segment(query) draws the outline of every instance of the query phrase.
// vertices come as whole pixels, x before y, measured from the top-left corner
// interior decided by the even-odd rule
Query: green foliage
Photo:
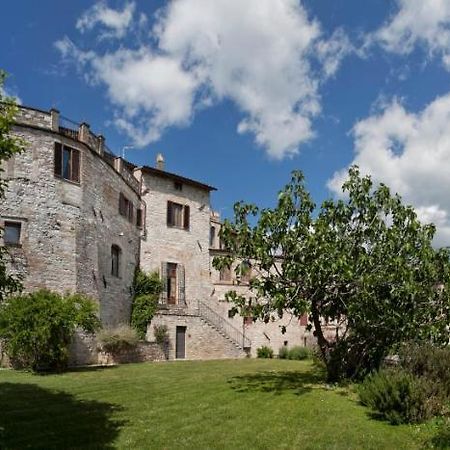
[[[261,347],[257,349],[257,357],[259,358],[263,358],[272,359],[274,354],[273,350],[270,347],[266,346],[261,346]]]
[[[359,387],[358,391],[361,402],[372,409],[376,414],[394,424],[411,423],[419,423],[429,419],[441,411],[442,405],[431,393],[432,389],[425,379],[416,377],[410,373],[400,368],[394,369],[383,369],[375,373],[368,376]]]
[[[124,324],[111,328],[104,328],[96,335],[101,346],[101,349],[109,353],[114,354],[119,353],[120,351],[132,349],[136,347],[139,341],[139,339],[136,330]]]
[[[286,346],[284,346],[279,348],[278,355],[279,359],[302,360],[310,359],[312,356],[312,351],[306,347],[296,346],[289,348]]]
[[[147,325],[152,319],[158,307],[158,303],[159,295],[162,289],[162,285],[157,272],[147,274],[137,269],[135,276],[133,288],[134,297],[132,306],[131,321],[131,325],[136,331],[140,339],[144,339],[147,329]]]
[[[432,395],[444,399],[450,399],[450,347],[439,348],[428,343],[420,344],[414,342],[405,345],[400,348],[399,355],[399,365],[405,370],[417,377],[427,379],[428,383],[434,386]]]
[[[289,359],[289,350],[287,346],[283,346],[279,348],[278,354],[278,358],[281,359]]]
[[[19,138],[10,133],[11,129],[17,109],[14,99],[2,96],[2,88],[7,74],[0,69],[0,204],[4,196],[7,180],[1,178],[2,167],[2,163],[14,155],[20,152],[24,149],[24,142]],[[8,253],[6,247],[0,247],[0,302],[9,295],[21,290],[22,286],[18,277],[14,277],[7,273],[6,262]],[[0,228],[0,238],[3,230]]]
[[[154,328],[154,334],[156,343],[163,346],[168,344],[169,340],[168,327],[165,325],[155,325]]]
[[[77,327],[81,328],[86,332],[93,333],[99,326],[99,321],[96,315],[96,306],[91,300],[79,294],[67,295],[63,296],[46,290],[42,290],[10,298],[0,306],[0,338],[4,343],[6,352],[16,365],[34,370],[61,370],[66,368],[68,359],[68,347]]]
[[[435,229],[434,225],[421,225],[412,207],[404,205],[398,195],[392,195],[385,185],[374,186],[369,176],[361,176],[357,167],[351,167],[347,181],[343,186],[345,200],[327,200],[317,209],[305,187],[304,178],[301,172],[293,172],[291,182],[279,193],[277,206],[271,209],[262,209],[240,202],[235,205],[233,222],[225,221],[221,229],[221,238],[229,254],[213,259],[215,269],[248,260],[259,275],[249,282],[252,293],[252,315],[266,322],[281,316],[287,311],[298,317],[308,314],[330,380],[335,381],[346,377],[361,378],[380,366],[385,356],[400,343],[410,339],[430,340],[437,345],[445,345],[449,340],[448,324],[450,320],[450,272],[449,253],[447,249],[435,250],[432,245]],[[247,298],[231,290],[226,296],[239,313],[248,307]],[[324,324],[334,324],[339,330],[331,336],[324,331]]]
[[[450,449],[450,419],[447,419],[441,423],[435,436],[431,440],[431,448],[446,449]]]
[[[297,346],[293,346],[289,351],[288,355],[288,359],[293,360],[301,360],[310,359],[311,357],[311,351],[309,348],[305,347]]]

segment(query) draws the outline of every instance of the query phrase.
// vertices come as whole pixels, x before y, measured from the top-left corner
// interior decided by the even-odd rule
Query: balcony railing
[[[223,317],[203,302],[199,300],[199,314],[204,320],[227,336],[227,337],[237,345],[244,349],[251,347],[251,340],[240,330],[233,325]]]

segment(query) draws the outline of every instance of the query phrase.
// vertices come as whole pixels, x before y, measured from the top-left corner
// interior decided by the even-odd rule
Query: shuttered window
[[[134,213],[135,209],[132,202],[126,197],[125,197],[123,193],[120,193],[119,198],[119,214],[125,217],[133,224],[135,215]]]
[[[185,286],[185,267],[181,264],[169,262],[163,262],[161,265],[161,275],[162,289],[160,302],[164,304],[182,305],[186,305]]]
[[[57,177],[62,178],[66,180],[78,183],[80,182],[80,151],[64,145],[55,141],[54,154],[54,175]]]
[[[182,205],[174,202],[168,201],[167,204],[167,225],[171,227],[183,228],[188,231],[190,227],[190,209],[189,205]]]

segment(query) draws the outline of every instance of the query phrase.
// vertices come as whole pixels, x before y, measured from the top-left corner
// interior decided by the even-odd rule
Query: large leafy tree
[[[307,314],[327,369],[329,380],[336,380],[348,377],[360,377],[378,366],[385,356],[404,340],[425,339],[445,346],[449,340],[449,284],[450,276],[449,253],[446,249],[435,250],[431,244],[436,229],[432,224],[422,225],[412,207],[404,205],[399,195],[392,195],[385,185],[374,186],[370,178],[361,176],[357,167],[351,167],[349,177],[343,187],[346,200],[327,200],[317,209],[305,187],[302,172],[293,172],[291,182],[280,192],[276,208],[264,209],[240,202],[234,206],[235,217],[233,221],[225,221],[221,230],[221,238],[229,253],[225,256],[215,258],[213,265],[218,269],[235,264],[238,275],[248,270],[249,264],[256,275],[249,284],[255,298],[250,305],[244,297],[231,290],[226,297],[234,303],[234,310],[267,321],[290,312],[298,317]],[[328,324],[335,324],[335,330],[330,336]]]
[[[23,150],[24,144],[22,140],[11,133],[11,129],[17,109],[14,99],[3,95],[3,86],[6,76],[5,72],[0,70],[0,205],[3,200],[7,181],[1,176],[3,171],[2,163]],[[8,295],[17,291],[21,288],[20,280],[7,273],[7,266],[6,262],[7,256],[7,249],[4,247],[0,247],[0,302]],[[3,230],[0,227],[0,238]]]

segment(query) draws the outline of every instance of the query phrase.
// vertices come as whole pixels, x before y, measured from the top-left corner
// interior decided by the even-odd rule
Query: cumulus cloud
[[[402,195],[405,201],[414,205],[421,219],[425,222],[433,222],[438,226],[437,245],[450,245],[450,197],[448,193],[450,189],[450,119],[450,93],[431,102],[423,111],[416,113],[408,112],[397,98],[383,107],[380,111],[357,123],[353,128],[355,156],[351,164],[357,164],[363,173],[370,174],[376,182],[383,182]],[[327,186],[340,195],[342,183],[346,177],[347,169],[334,174]]]
[[[300,145],[314,137],[313,120],[321,112],[320,95],[320,84],[335,74],[342,60],[353,48],[342,29],[329,36],[325,36],[318,22],[308,17],[306,11],[298,0],[247,0],[244,5],[240,0],[178,0],[170,2],[155,15],[150,34],[150,42],[133,48],[128,47],[125,42],[117,49],[102,54],[95,50],[79,50],[67,37],[55,43],[62,55],[73,59],[90,79],[106,87],[109,98],[115,106],[115,124],[138,141],[137,145],[145,145],[158,139],[167,127],[188,125],[198,109],[205,108],[226,99],[232,101],[242,113],[242,120],[237,125],[237,132],[254,134],[256,144],[264,148],[271,158],[280,158],[296,154]],[[82,30],[87,28],[86,21],[77,27]],[[101,2],[101,9],[108,8]]]
[[[387,22],[378,30],[369,36],[369,41],[379,43],[388,51],[400,54],[407,54],[411,52],[417,44],[424,46],[431,56],[435,54],[439,54],[445,67],[450,71],[450,2],[447,0],[396,0],[398,8],[395,14],[391,16]]]
[[[100,25],[103,29],[100,35],[101,38],[106,38],[111,37],[120,38],[124,37],[129,26],[131,25],[136,5],[132,2],[125,4],[123,10],[116,10],[108,7],[105,1],[100,1],[84,12],[80,18],[76,21],[76,27],[82,34],[86,31],[91,30],[97,25]]]

